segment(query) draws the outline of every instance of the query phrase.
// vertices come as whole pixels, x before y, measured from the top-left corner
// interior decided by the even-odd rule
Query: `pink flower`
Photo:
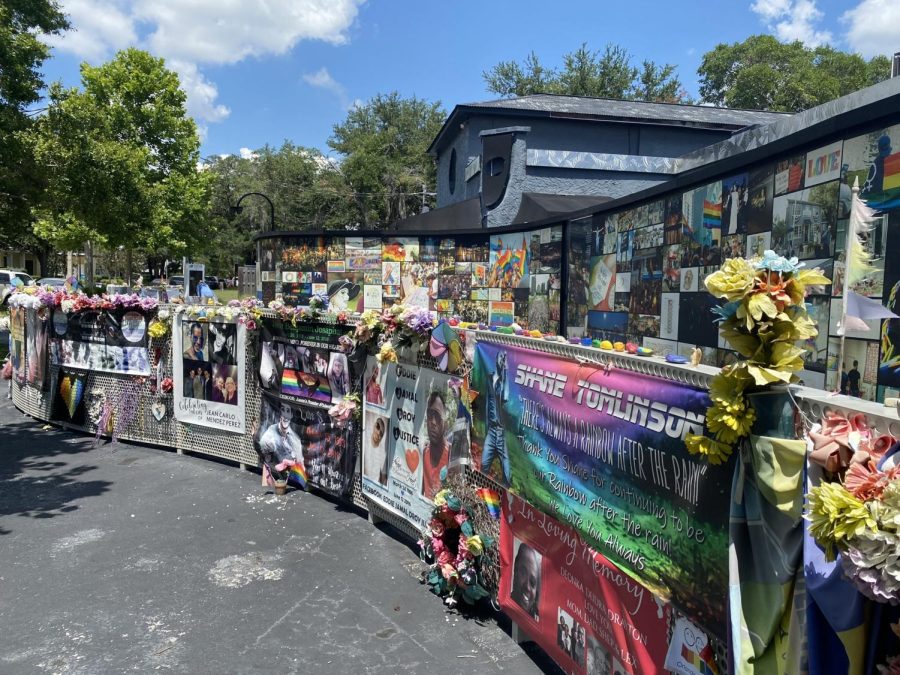
[[[468,520],[467,513],[461,512],[456,514],[454,518],[456,523],[461,526],[465,522]]]
[[[432,549],[435,556],[438,556],[442,552],[446,550],[443,540],[439,538],[435,537],[432,540]]]
[[[454,558],[452,554],[448,549],[444,549],[437,556],[437,562],[442,565],[448,565],[453,562]]]
[[[438,537],[442,536],[445,530],[444,524],[438,518],[433,518],[430,522],[429,526],[434,536]]]

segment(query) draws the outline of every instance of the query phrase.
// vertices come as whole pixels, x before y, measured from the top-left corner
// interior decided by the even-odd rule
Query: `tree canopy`
[[[564,55],[562,68],[546,68],[532,51],[523,62],[503,61],[482,74],[489,91],[504,97],[511,97],[542,93],[635,100],[684,103],[691,102],[676,73],[676,66],[669,64],[661,65],[649,60],[643,60],[640,67],[633,65],[631,54],[621,46],[608,44],[602,52],[590,50],[585,42],[576,50]]]
[[[806,47],[799,41],[784,43],[769,35],[756,35],[738,43],[718,45],[704,55],[698,71],[700,78],[700,97],[703,102],[726,107],[792,112],[808,109],[886,79],[890,76],[890,60],[884,56],[877,56],[867,61],[858,54],[843,52],[828,46]]]
[[[199,140],[194,122],[185,112],[185,94],[179,87],[178,75],[166,69],[163,61],[139,50],[129,49],[118,53],[113,60],[97,67],[81,64],[82,88],[64,89],[59,83],[50,86],[48,112],[39,120],[34,133],[35,156],[45,168],[47,179],[46,207],[39,223],[42,233],[65,245],[87,234],[92,241],[115,247],[170,250],[174,256],[207,238],[204,228],[208,206],[208,177],[197,169]]]
[[[418,213],[423,208],[421,192],[434,192],[436,182],[434,161],[425,152],[442,125],[446,115],[439,102],[432,103],[415,97],[403,98],[396,92],[377,95],[365,104],[352,108],[343,123],[336,124],[328,143],[331,148],[342,155],[340,171],[353,196],[357,211],[357,221],[364,228],[391,223]]]
[[[31,124],[28,107],[38,101],[44,84],[40,69],[50,50],[40,37],[63,32],[69,25],[56,0],[18,0],[0,3],[0,104],[0,246],[37,248],[37,244],[26,225],[31,217],[31,210],[39,194],[42,181],[25,134]]]

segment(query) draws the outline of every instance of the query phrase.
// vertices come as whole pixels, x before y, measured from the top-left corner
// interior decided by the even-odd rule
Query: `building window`
[[[448,176],[449,191],[451,195],[455,193],[457,174],[457,154],[454,147],[451,152],[449,163]]]
[[[505,165],[505,161],[503,157],[494,157],[486,164],[485,171],[487,175],[492,177],[501,175],[503,173]]]

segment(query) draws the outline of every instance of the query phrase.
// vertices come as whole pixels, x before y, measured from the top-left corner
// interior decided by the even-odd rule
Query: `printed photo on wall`
[[[744,173],[722,181],[722,235],[728,235],[743,234],[746,230],[746,221],[747,215],[745,210],[749,198],[748,174]]]
[[[847,168],[847,176],[842,181],[851,186],[857,177],[860,185],[860,196],[870,207],[881,210],[900,208],[900,124],[891,127],[879,129],[858,137],[845,141],[843,145],[843,161]]]
[[[749,189],[746,207],[746,222],[748,234],[754,234],[770,230],[772,223],[771,218],[774,194],[774,168],[771,164],[754,170],[749,173]]]
[[[802,260],[814,258],[824,258],[833,256],[839,188],[838,182],[832,181],[781,196],[774,200],[772,223],[772,248],[780,254],[789,257],[797,257]]]
[[[777,196],[790,192],[798,191],[804,187],[805,167],[805,155],[801,154],[786,158],[776,163],[774,182],[774,195]]]
[[[616,276],[616,262],[614,253],[603,256],[598,256],[591,259],[590,276],[588,287],[589,308],[600,311],[611,311],[613,307],[613,296],[615,292]]]
[[[543,556],[532,546],[514,538],[513,551],[513,569],[510,592],[510,599],[514,602],[536,623],[540,620],[540,606]]]

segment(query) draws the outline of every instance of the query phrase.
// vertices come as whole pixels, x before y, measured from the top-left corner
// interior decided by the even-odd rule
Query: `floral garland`
[[[146,311],[156,309],[159,303],[156,299],[148,297],[141,297],[136,294],[103,294],[90,296],[78,291],[71,291],[64,289],[59,289],[51,291],[46,288],[34,286],[16,290],[9,298],[9,306],[32,308],[48,307],[53,308],[60,307],[64,313],[71,313],[91,309],[96,310],[101,309],[106,310],[122,308],[129,309],[135,309],[139,308]]]
[[[491,563],[488,551],[493,547],[493,540],[475,532],[469,513],[458,497],[448,489],[443,489],[435,495],[432,517],[419,543],[423,559],[430,564],[425,574],[425,582],[433,593],[443,598],[447,606],[454,607],[461,600],[467,604],[473,604],[479,599],[491,595],[486,589],[482,574],[482,567]]]
[[[726,260],[720,269],[707,277],[704,283],[710,294],[729,302],[715,309],[722,337],[745,359],[722,369],[711,381],[709,394],[713,404],[707,409],[706,426],[715,438],[698,435],[687,435],[685,442],[690,452],[705,456],[711,464],[719,464],[727,460],[739,439],[748,436],[757,415],[745,395],[755,388],[763,388],[775,383],[790,383],[797,380],[796,373],[803,369],[805,350],[796,346],[797,342],[813,338],[819,333],[815,324],[809,317],[804,299],[807,287],[831,284],[819,269],[804,270],[796,258],[786,259],[768,249],[762,258]]]

